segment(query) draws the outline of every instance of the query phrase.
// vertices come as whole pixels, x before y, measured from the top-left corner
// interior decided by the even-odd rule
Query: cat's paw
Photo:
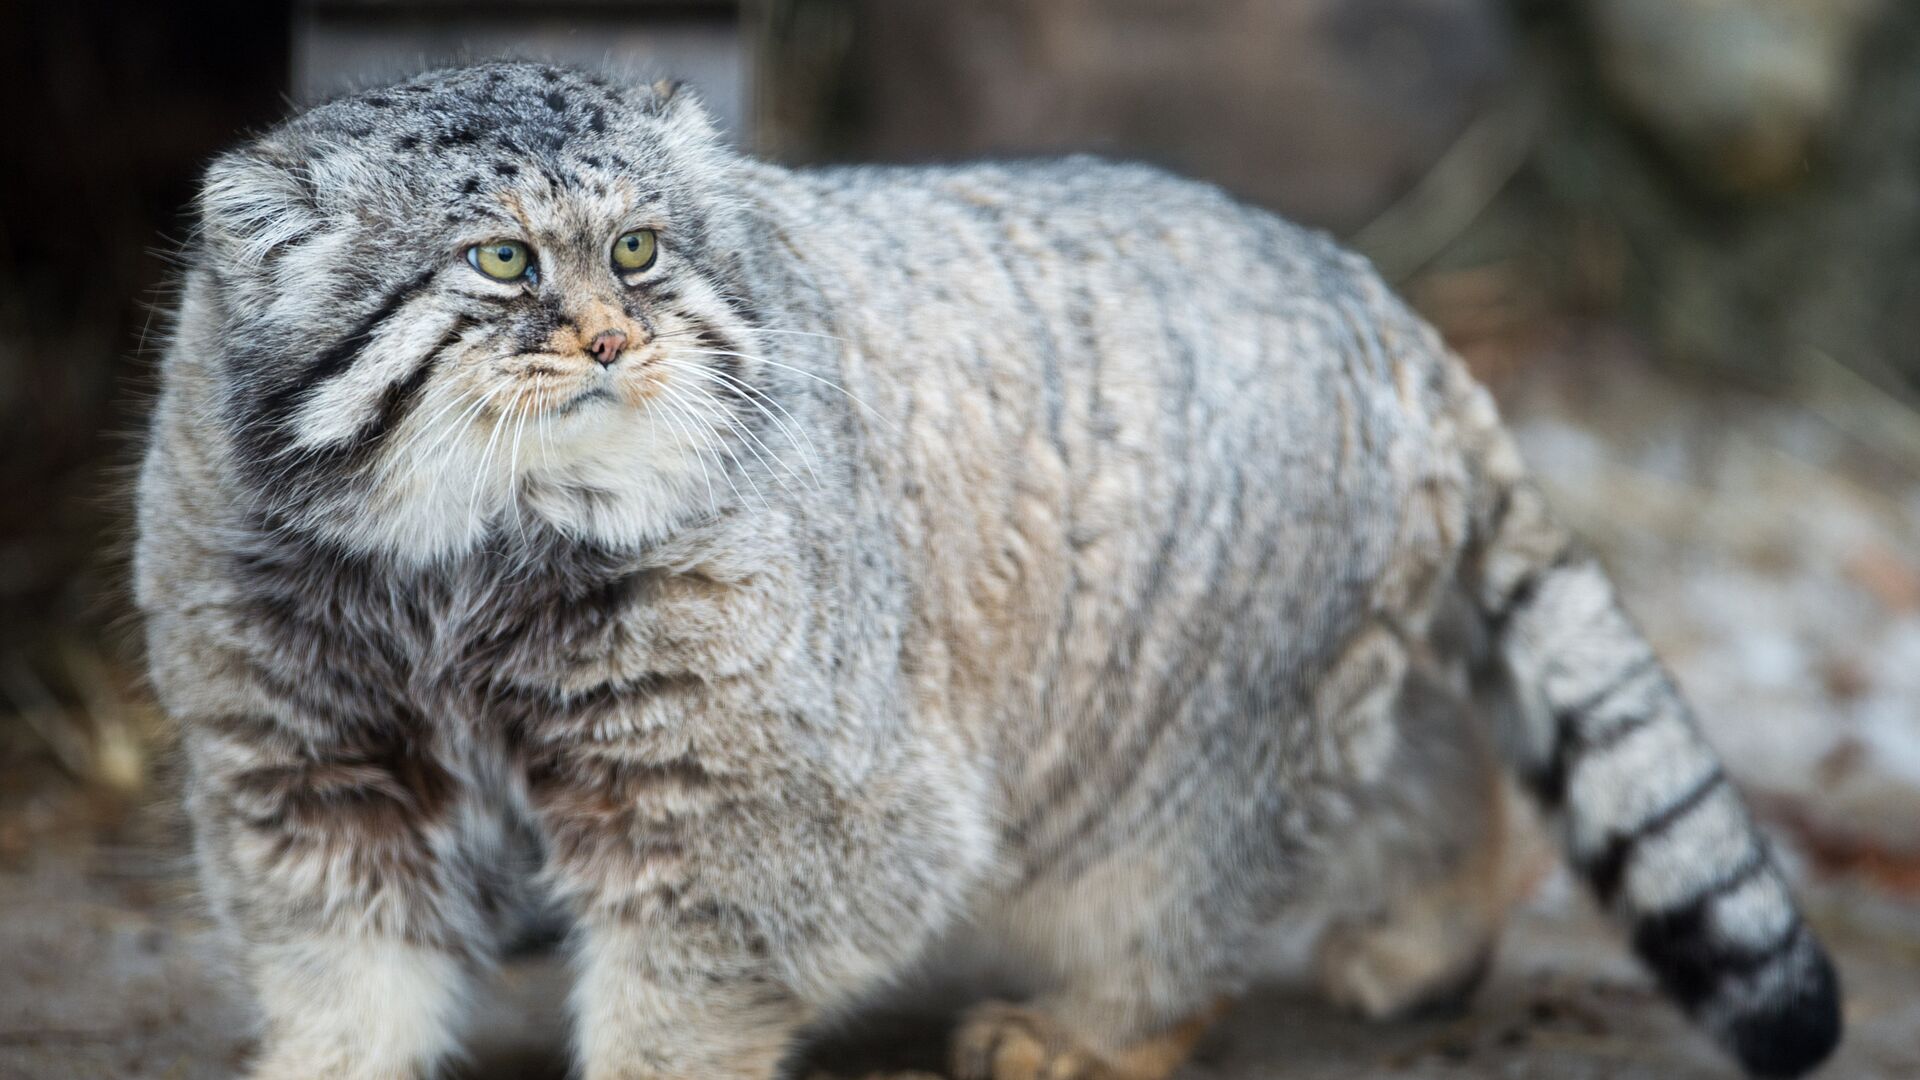
[[[1315,959],[1316,976],[1327,999],[1336,1005],[1375,1021],[1450,1015],[1463,1011],[1491,968],[1491,935],[1460,932],[1443,936],[1425,927],[1391,923],[1383,925],[1353,926],[1334,924],[1322,938]]]
[[[867,1073],[856,1077],[843,1076],[822,1071],[810,1073],[807,1080],[947,1080],[940,1075],[918,1070],[906,1070],[904,1071],[880,1071]]]
[[[973,1010],[961,1024],[954,1041],[952,1073],[955,1080],[1134,1080],[1082,1045],[1073,1034],[1041,1012],[1003,1003],[990,1003]]]

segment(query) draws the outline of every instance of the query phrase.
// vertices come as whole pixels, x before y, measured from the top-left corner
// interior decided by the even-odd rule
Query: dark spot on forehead
[[[493,167],[495,173],[504,177],[511,177],[517,175],[519,170],[518,166],[510,162],[496,162]]]
[[[465,123],[440,135],[436,141],[437,145],[444,147],[459,145],[470,145],[478,139],[478,130],[470,123]]]
[[[479,190],[480,184],[479,177],[468,177],[463,183],[460,190],[466,194],[474,194]]]
[[[397,149],[404,151],[410,151],[418,148],[420,144],[420,140],[419,135],[409,134],[399,138],[395,144]]]
[[[543,80],[549,83],[558,82],[561,77],[559,72],[553,68],[545,68],[541,70],[541,76]]]
[[[591,130],[597,134],[603,134],[606,129],[606,117],[604,109],[597,105],[592,111],[589,123]]]
[[[383,95],[371,95],[362,99],[365,104],[371,107],[378,108],[385,108],[389,107],[393,104],[392,99]]]
[[[558,91],[550,91],[545,96],[545,104],[554,111],[563,111],[567,105],[566,98]]]

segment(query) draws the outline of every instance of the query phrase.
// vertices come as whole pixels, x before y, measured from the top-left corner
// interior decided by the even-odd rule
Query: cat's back
[[[768,198],[780,204],[781,241],[830,299],[834,317],[856,331],[855,344],[887,345],[891,333],[946,354],[1020,334],[1019,347],[999,351],[1027,357],[1036,367],[1103,365],[1107,374],[1149,376],[1182,373],[1203,393],[1213,383],[1241,394],[1260,385],[1321,381],[1334,370],[1356,385],[1391,381],[1395,365],[1416,365],[1423,377],[1436,378],[1448,357],[1438,338],[1393,295],[1366,260],[1317,231],[1240,201],[1215,186],[1147,165],[1078,157],[925,166],[846,166],[787,172]]]
[[[1012,274],[1028,286],[1125,288],[1149,283],[1181,295],[1180,281],[1211,289],[1235,280],[1254,286],[1291,282],[1297,299],[1318,294],[1360,265],[1322,235],[1235,199],[1220,189],[1155,167],[1083,156],[919,166],[839,166],[790,173],[809,206],[802,218],[841,236],[833,252],[874,271],[875,285],[900,284],[905,295],[922,297],[958,288],[966,276]]]
[[[1386,351],[1436,377],[1447,356],[1437,337],[1396,299],[1367,262],[1325,235],[1238,200],[1217,187],[1142,164],[1078,157],[925,166],[853,166],[767,171],[761,188],[783,252],[827,301],[837,333],[859,348],[888,355],[887,373],[918,378],[921,357],[945,367],[964,353],[1005,377],[1022,367],[1039,384],[1057,383],[1082,373],[1126,381],[1175,379],[1204,395],[1270,388],[1298,401],[1301,390],[1332,378],[1379,386],[1394,378]]]
[[[992,429],[991,446],[1041,433],[1066,470],[1131,456],[1162,482],[1227,482],[1244,471],[1273,482],[1285,478],[1298,500],[1326,496],[1328,512],[1345,514],[1367,499],[1370,477],[1394,471],[1409,458],[1444,459],[1444,414],[1456,403],[1464,377],[1434,331],[1403,305],[1366,261],[1325,235],[1235,199],[1216,187],[1147,166],[1084,157],[917,167],[844,167],[789,173],[783,242],[828,302],[830,330],[846,344],[848,378],[866,385],[893,410],[935,427],[958,411]]]
[[[829,305],[828,331],[842,341],[842,376],[882,419],[872,468],[896,483],[910,542],[933,553],[921,577],[929,608],[950,617],[952,640],[978,643],[983,670],[995,655],[1029,655],[1069,700],[1086,700],[1112,662],[1100,642],[1138,639],[1137,627],[1216,624],[1234,640],[1272,641],[1271,612],[1342,637],[1383,600],[1375,588],[1447,562],[1434,537],[1460,535],[1456,517],[1461,469],[1445,413],[1461,377],[1435,334],[1405,308],[1364,261],[1326,238],[1204,185],[1143,166],[1075,159],[920,168],[854,168],[795,173],[784,242]],[[1247,667],[1275,660],[1250,649]],[[1451,490],[1435,504],[1415,492]]]

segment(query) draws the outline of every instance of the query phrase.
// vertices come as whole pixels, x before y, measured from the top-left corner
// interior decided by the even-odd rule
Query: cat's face
[[[742,363],[753,326],[737,264],[738,212],[728,193],[733,162],[697,109],[663,88],[624,89],[569,71],[530,64],[496,64],[435,74],[331,103],[300,116],[215,164],[201,198],[203,276],[196,285],[217,313],[222,414],[243,475],[281,519],[319,529],[356,547],[427,558],[464,551],[517,515],[537,515],[567,531],[614,542],[642,541],[710,502],[707,485],[736,403],[756,392]]]

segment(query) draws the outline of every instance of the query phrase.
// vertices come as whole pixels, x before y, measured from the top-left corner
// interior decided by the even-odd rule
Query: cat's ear
[[[257,266],[313,235],[319,229],[321,217],[314,187],[299,164],[276,153],[271,145],[258,143],[223,154],[209,166],[197,200],[201,238],[218,257],[245,265]]]
[[[695,92],[677,79],[660,79],[649,85],[650,95],[644,110],[650,115],[675,122],[710,135],[717,131],[716,125]]]
[[[685,85],[680,79],[664,78],[655,81],[651,84],[653,112],[662,112],[670,106],[674,99],[685,90]]]

